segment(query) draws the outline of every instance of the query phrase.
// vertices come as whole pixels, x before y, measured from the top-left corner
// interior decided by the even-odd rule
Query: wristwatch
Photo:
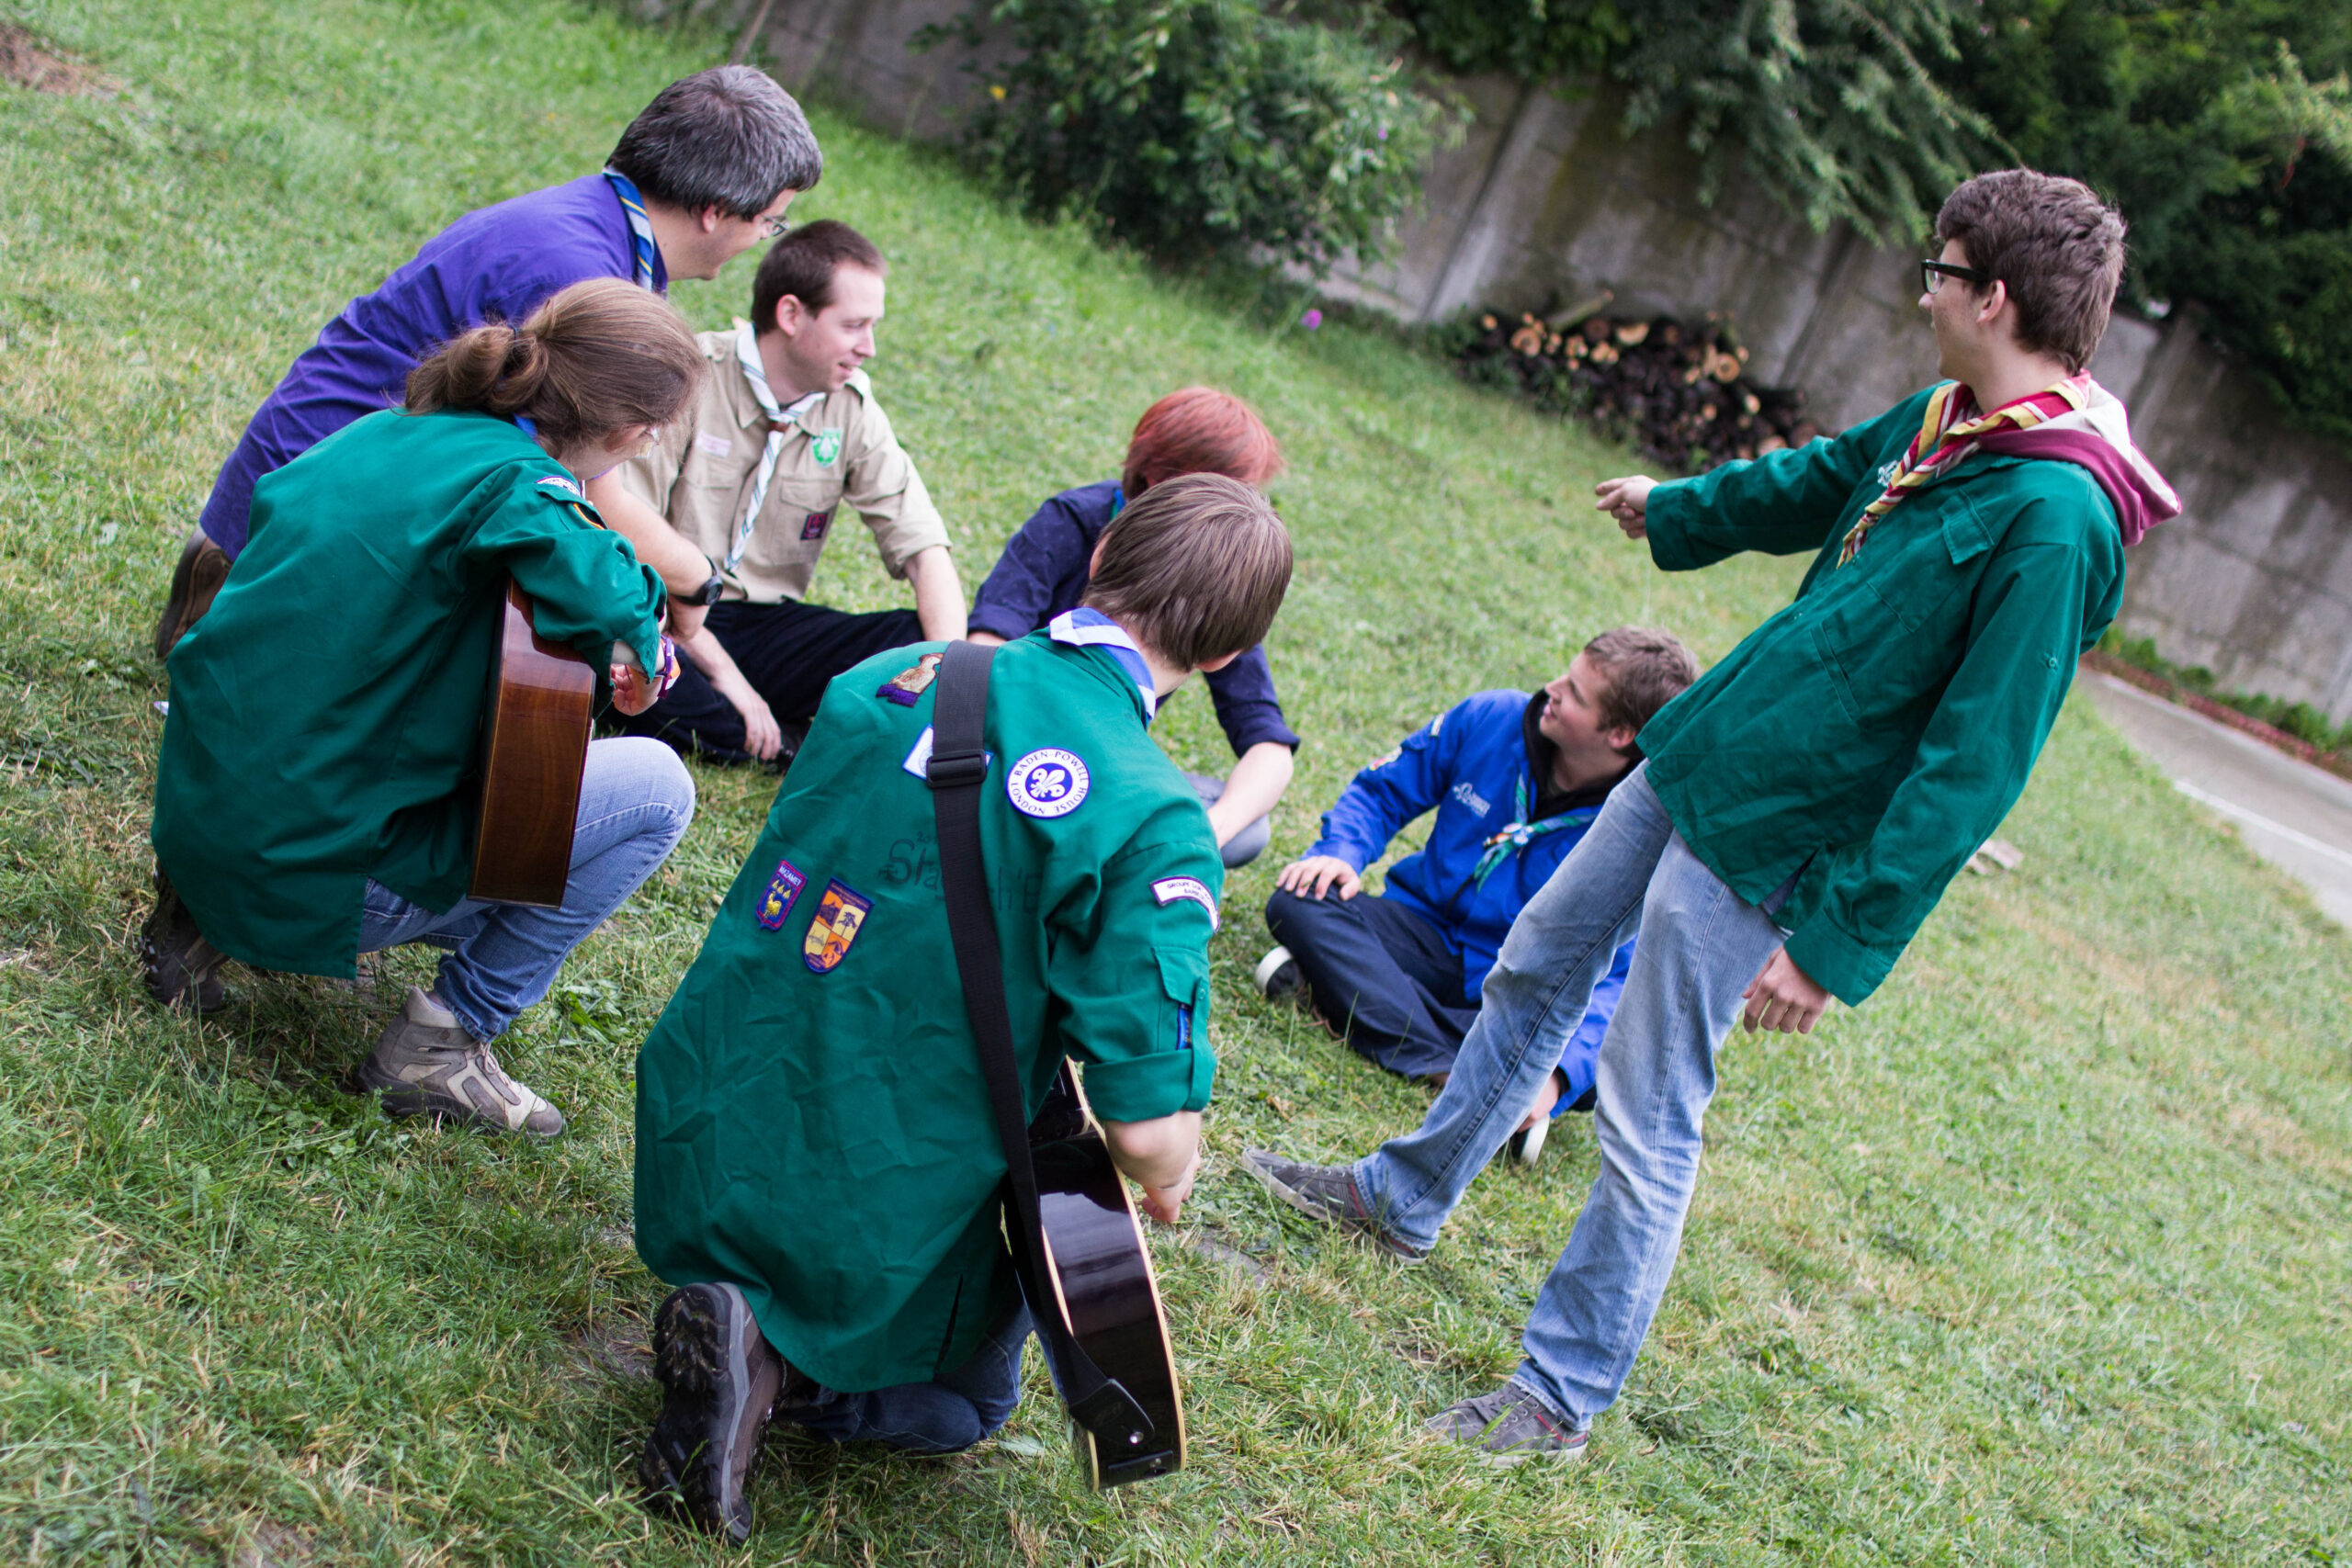
[[[720,602],[725,587],[724,574],[712,562],[712,574],[695,592],[673,595],[682,603],[703,607],[712,606]]]

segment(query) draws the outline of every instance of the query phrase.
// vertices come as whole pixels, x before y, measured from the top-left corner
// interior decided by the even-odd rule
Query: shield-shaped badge
[[[828,881],[814,919],[804,940],[804,962],[810,971],[822,975],[835,969],[842,961],[860,931],[872,901],[836,879]]]
[[[843,431],[838,427],[826,427],[814,432],[811,455],[820,466],[829,466],[835,461],[842,448]]]

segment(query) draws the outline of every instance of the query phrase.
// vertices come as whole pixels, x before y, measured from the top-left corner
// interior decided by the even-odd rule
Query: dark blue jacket
[[[1046,500],[1012,536],[978,592],[967,622],[972,629],[989,631],[1010,641],[1023,637],[1080,604],[1088,582],[1093,548],[1102,533],[1125,502],[1118,480],[1107,480],[1066,491]],[[1262,643],[1221,670],[1204,676],[1218,720],[1237,757],[1260,742],[1273,741],[1296,749],[1301,739],[1284,722]]]
[[[1427,811],[1437,811],[1423,848],[1387,869],[1384,896],[1429,919],[1464,964],[1465,1002],[1476,1005],[1481,986],[1513,920],[1595,820],[1611,784],[1563,795],[1549,784],[1555,749],[1535,726],[1542,697],[1509,689],[1475,694],[1405,739],[1396,751],[1359,772],[1322,822],[1322,836],[1306,854],[1340,857],[1359,872],[1381,855],[1398,830]],[[1589,1090],[1600,1043],[1622,992],[1634,944],[1626,942],[1596,990],[1559,1063],[1569,1082],[1560,1110]],[[1490,839],[1516,820],[1514,807],[1523,790],[1531,823],[1564,822],[1504,854],[1482,885],[1475,874]]]

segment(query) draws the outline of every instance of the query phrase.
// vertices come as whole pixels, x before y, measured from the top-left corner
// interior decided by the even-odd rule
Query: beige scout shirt
[[[845,500],[872,531],[888,573],[903,580],[911,558],[925,547],[951,544],[943,521],[860,370],[842,389],[824,396],[795,415],[786,403],[785,439],[761,513],[733,570],[726,572],[726,598],[766,604],[804,597],[838,509]],[[724,568],[752,490],[770,424],[737,357],[739,326],[697,334],[712,369],[695,398],[691,416],[668,423],[648,456],[625,464],[616,476],[628,491],[661,513],[679,533]]]

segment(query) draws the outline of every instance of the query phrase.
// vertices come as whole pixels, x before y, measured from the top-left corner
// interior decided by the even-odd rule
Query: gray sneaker
[[[684,1514],[698,1527],[740,1544],[749,1539],[751,1514],[743,1488],[763,1429],[786,1381],[787,1366],[764,1339],[740,1287],[724,1283],[701,1283],[680,1288],[664,1300],[657,1314],[654,1337],[655,1372],[664,1390],[664,1399],[638,1470],[650,1506]]]
[[[141,949],[144,983],[152,998],[166,1007],[185,1007],[200,1015],[217,1011],[227,1004],[228,995],[218,972],[226,956],[208,942],[160,867],[153,874],[157,903],[141,930]]]
[[[1571,1462],[1586,1458],[1589,1430],[1570,1430],[1522,1385],[1511,1381],[1493,1393],[1462,1401],[1424,1423],[1427,1432],[1478,1449],[1480,1461],[1497,1467],[1515,1466],[1531,1459]]]
[[[472,1122],[494,1130],[526,1132],[549,1138],[563,1131],[565,1120],[550,1104],[507,1076],[485,1044],[472,1038],[451,1011],[412,987],[402,1011],[387,1027],[356,1075],[363,1089],[381,1091],[384,1112],[396,1117],[424,1115]]]
[[[1424,1261],[1429,1254],[1380,1228],[1361,1200],[1350,1170],[1344,1167],[1320,1167],[1284,1161],[1267,1150],[1248,1150],[1244,1156],[1244,1166],[1278,1199],[1308,1217],[1363,1235],[1389,1256],[1408,1265]]]

